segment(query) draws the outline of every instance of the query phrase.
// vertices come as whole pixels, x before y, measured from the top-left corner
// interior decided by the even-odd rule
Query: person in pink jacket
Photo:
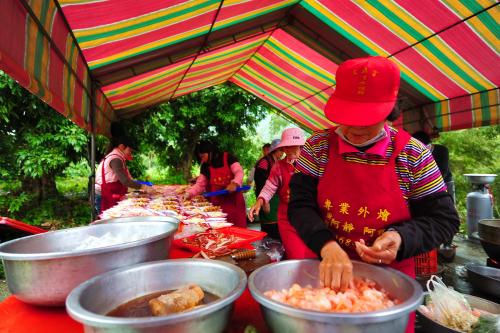
[[[254,215],[258,215],[262,208],[266,209],[270,200],[277,192],[279,196],[278,215],[278,228],[285,250],[285,254],[288,259],[307,258],[317,258],[316,254],[309,249],[302,240],[294,227],[290,225],[287,215],[289,196],[289,181],[295,170],[294,164],[300,153],[300,148],[304,145],[305,141],[302,132],[299,128],[288,128],[283,131],[280,144],[276,148],[280,148],[286,155],[285,159],[280,160],[273,165],[268,178],[256,201],[255,205],[251,208],[248,214],[249,221],[253,221]]]

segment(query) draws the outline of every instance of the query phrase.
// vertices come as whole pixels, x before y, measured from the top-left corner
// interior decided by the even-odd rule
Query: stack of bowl
[[[0,244],[0,257],[3,261],[9,290],[15,297],[27,303],[48,306],[63,306],[66,298],[70,291],[81,283],[99,274],[122,267],[140,263],[164,259],[168,257],[171,243],[174,233],[177,229],[177,225],[172,223],[156,222],[129,222],[126,226],[118,223],[100,224],[54,231],[13,240]],[[100,239],[109,239],[108,235],[112,236],[119,241],[113,245],[107,246],[101,244],[97,247],[77,248],[93,237]]]
[[[482,246],[488,256],[492,259],[498,263],[500,263],[500,219],[481,219],[478,224],[478,235]]]

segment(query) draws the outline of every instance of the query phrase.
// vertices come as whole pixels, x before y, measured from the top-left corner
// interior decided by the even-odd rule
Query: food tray
[[[246,247],[251,243],[256,241],[262,239],[267,233],[261,231],[257,231],[238,227],[228,227],[224,228],[217,229],[217,232],[222,233],[226,235],[233,235],[243,239],[229,244],[227,247],[232,249]],[[196,246],[189,244],[183,242],[184,239],[193,239],[197,237],[197,235],[193,235],[188,237],[173,240],[174,244],[180,247],[188,249],[194,252],[198,252],[202,250],[202,249]]]

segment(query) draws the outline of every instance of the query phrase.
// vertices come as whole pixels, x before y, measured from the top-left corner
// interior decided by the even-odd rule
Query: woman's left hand
[[[230,192],[235,192],[238,187],[238,184],[234,183],[236,182],[232,182],[226,187],[226,191],[227,190]]]
[[[402,241],[401,237],[397,231],[386,231],[380,236],[375,240],[372,246],[366,246],[363,240],[355,242],[356,250],[362,261],[373,264],[389,264],[393,262],[396,258],[398,251]]]

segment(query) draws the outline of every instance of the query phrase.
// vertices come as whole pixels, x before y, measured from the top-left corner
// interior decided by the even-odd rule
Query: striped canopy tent
[[[499,124],[499,89],[500,75],[499,46],[499,8],[496,0],[236,0],[1,0],[0,5],[0,68],[55,109],[83,128],[107,135],[111,121],[132,117],[152,106],[207,87],[230,81],[264,100],[302,127],[315,130],[333,126],[323,115],[324,105],[335,88],[335,72],[339,63],[347,59],[369,55],[380,55],[391,59],[400,67],[402,75],[401,97],[403,116],[398,125],[412,132],[420,128],[437,132]]]

